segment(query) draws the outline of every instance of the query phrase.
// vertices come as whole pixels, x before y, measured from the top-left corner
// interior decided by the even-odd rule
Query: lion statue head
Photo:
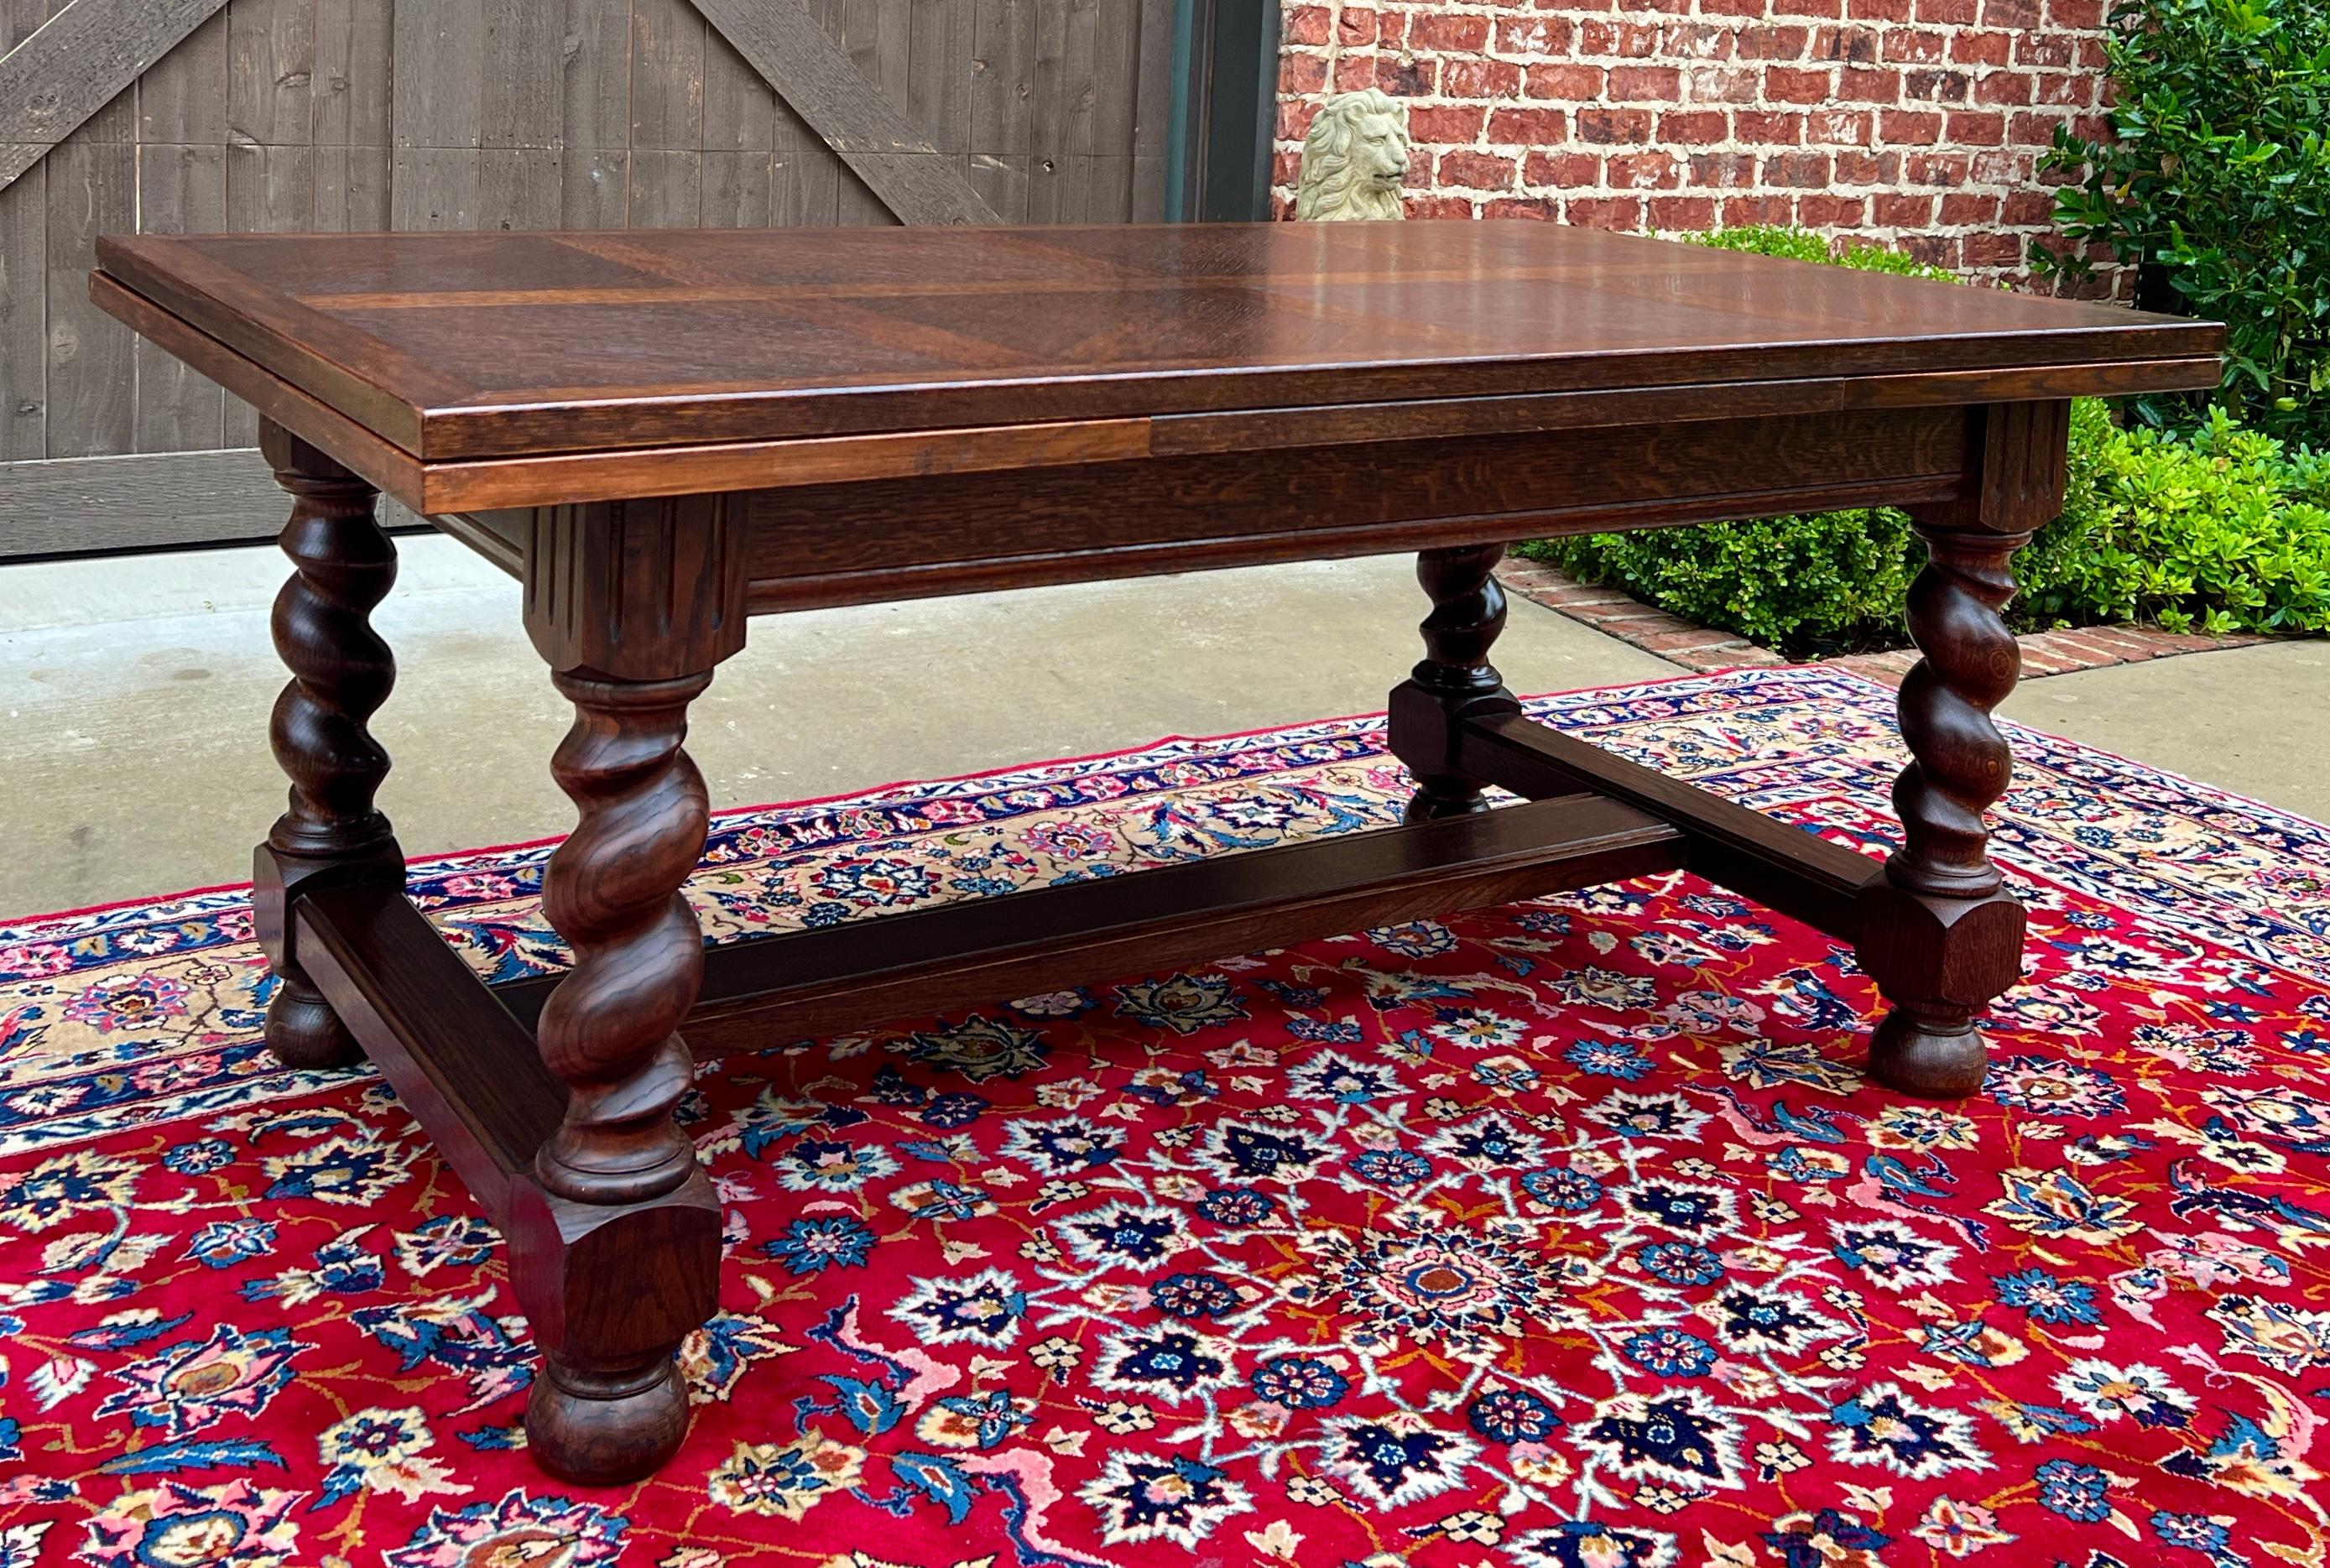
[[[1410,153],[1407,105],[1378,90],[1370,88],[1334,97],[1321,109],[1306,136],[1298,180],[1295,216],[1302,220],[1340,221],[1401,219],[1401,188]]]

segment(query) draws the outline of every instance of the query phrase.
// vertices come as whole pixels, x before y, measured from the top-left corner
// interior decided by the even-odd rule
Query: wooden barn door
[[[255,458],[253,412],[94,310],[85,291],[99,232],[1130,221],[1164,214],[1176,0],[0,0],[0,559],[266,539],[281,503]]]

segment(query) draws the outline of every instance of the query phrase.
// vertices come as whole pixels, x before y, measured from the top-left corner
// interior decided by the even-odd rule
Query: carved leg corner
[[[288,1067],[320,1068],[353,1064],[361,1050],[298,963],[291,946],[289,907],[303,890],[362,881],[402,885],[404,863],[389,822],[374,803],[390,760],[365,725],[393,686],[392,652],[369,625],[368,614],[388,592],[397,573],[394,547],[375,519],[376,489],[330,458],[270,422],[260,439],[278,482],[293,498],[292,514],[278,542],[294,567],[272,609],[272,640],[291,675],[273,709],[270,730],[273,755],[290,782],[288,807],[254,854],[254,925],[279,983],[268,1005],[264,1036],[272,1053]]]
[[[1857,959],[1892,1006],[1872,1038],[1869,1071],[1877,1082],[1904,1092],[1931,1098],[1959,1098],[1981,1089],[1987,1051],[1974,1019],[2020,977],[2025,912],[1988,855],[1984,811],[2004,793],[2012,774],[2011,750],[1990,716],[2013,688],[2021,670],[2017,643],[1999,613],[2016,590],[2009,561],[2029,536],[1919,521],[1931,558],[1909,592],[1909,628],[1923,656],[1904,679],[1899,694],[1899,723],[1912,760],[1897,779],[1892,797],[1903,827],[1904,845],[1888,860],[1885,879],[1864,893]]]
[[[1426,652],[1407,680],[1393,691],[1388,704],[1389,747],[1408,767],[1416,783],[1404,817],[1410,824],[1487,810],[1483,782],[1454,768],[1458,727],[1463,719],[1493,712],[1519,712],[1519,705],[1489,660],[1489,653],[1506,623],[1506,600],[1492,573],[1504,551],[1501,543],[1433,549],[1418,554],[1417,578],[1435,608],[1419,626]]]

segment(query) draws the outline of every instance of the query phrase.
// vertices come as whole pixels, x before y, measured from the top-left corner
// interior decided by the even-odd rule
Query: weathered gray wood
[[[563,146],[569,152],[602,159],[629,146],[630,0],[565,0],[562,92]],[[565,203],[570,214],[578,208],[604,211],[604,202],[577,203],[571,184]],[[571,156],[564,168],[567,180],[573,181],[578,161]]]
[[[1066,86],[1068,0],[1037,0],[1031,56],[1028,61],[1029,103],[1029,153],[1038,159],[1056,159],[1066,149],[1068,119]],[[1044,171],[1031,165],[1031,180]],[[1042,205],[1040,192],[1033,200]]]
[[[1081,150],[1103,156],[1132,156],[1138,88],[1137,71],[1141,25],[1140,0],[1097,0],[1094,38],[1094,99],[1086,122],[1086,141]]]
[[[277,232],[315,230],[315,148],[307,145],[270,146],[237,138],[228,147],[228,226],[232,231]]]
[[[153,139],[137,146],[137,227],[139,232],[213,232],[226,226],[226,151],[216,140],[204,146]],[[215,449],[223,444],[223,392],[172,355],[140,339],[135,343],[136,386],[133,445],[140,452],[161,452]],[[217,57],[221,91],[215,111],[223,119],[223,33]],[[172,127],[185,125],[187,113],[174,116]],[[141,91],[141,118],[145,118],[147,96]],[[188,105],[192,113],[210,112]]]
[[[766,151],[744,152],[714,151],[702,154],[698,224],[707,228],[756,228],[772,224],[772,170],[773,155]]]
[[[294,231],[321,228],[317,211],[317,165],[313,144],[317,119],[314,92],[320,43],[320,0],[237,0],[229,9],[228,74],[227,228],[240,231]],[[225,401],[223,439],[230,448],[256,443],[258,416],[247,404],[230,395]]]
[[[1101,0],[1066,0],[1059,87],[1059,151],[1071,154],[1087,154],[1093,151],[1101,69],[1099,37]]]
[[[1165,187],[1172,115],[1171,61],[1176,0],[1140,0],[1140,27],[1135,61],[1136,81],[1133,108],[1132,221],[1141,222],[1165,222]]]
[[[479,151],[473,147],[398,146],[393,155],[391,215],[391,228],[399,231],[466,230],[479,227]]]
[[[971,151],[976,156],[1023,156],[1030,151],[1036,50],[1037,0],[973,0],[974,64],[971,95]]]
[[[813,20],[843,48],[855,70],[879,91],[882,88],[881,27],[881,0],[836,0],[821,13],[813,13]]]
[[[913,34],[913,0],[874,0],[877,19],[877,62],[876,70],[865,73],[893,106],[905,106],[913,88],[911,52]],[[938,146],[935,139],[924,137],[934,147]]]
[[[1137,222],[1160,222],[1167,221],[1166,202],[1169,165],[1163,157],[1137,156],[1132,160],[1132,182],[1131,221]]]
[[[369,149],[369,158],[341,160],[337,165],[349,188],[378,186],[384,206],[392,128],[395,7],[374,0],[316,0],[314,74],[310,82],[312,141],[315,146]]]
[[[1005,223],[1028,222],[1030,197],[1029,156],[1023,154],[981,154],[971,155],[969,175],[974,185]]]
[[[995,222],[995,215],[961,175],[865,77],[799,0],[695,0],[706,16],[899,219],[910,222]]]
[[[279,533],[289,506],[257,449],[225,449],[0,464],[0,561],[33,557],[270,541]],[[380,514],[386,527],[429,526],[395,501],[383,496]]]
[[[857,183],[838,157],[790,106],[778,99],[773,104],[773,154],[772,165],[772,221],[778,225],[830,225],[838,222],[839,186],[846,180]]]
[[[317,0],[237,0],[229,12],[229,111],[232,144],[274,147],[311,146],[314,138],[312,90],[317,57]]]
[[[99,229],[369,230],[461,226],[758,225],[1045,217],[1100,222],[1161,200],[1165,116],[1142,106],[1164,101],[1173,0],[0,0],[0,83],[21,78],[33,56],[14,53],[58,16],[131,18],[131,33],[176,14],[189,28],[135,83],[85,116],[52,179],[44,139],[0,132],[31,172],[0,188],[0,464],[123,450],[190,452],[252,443],[258,421],[247,407],[89,310],[84,280]],[[759,56],[747,60],[714,13],[726,8]]]
[[[769,153],[775,147],[778,101],[771,88],[716,30],[706,27],[704,77],[703,149],[708,153]]]
[[[10,184],[133,84],[140,75],[223,6],[224,0],[73,0],[0,60],[0,189]]]
[[[941,152],[955,156],[970,151],[969,99],[971,78],[971,7],[963,0],[911,0],[904,112],[918,132]]]
[[[1071,155],[1083,160],[1078,174],[1082,187],[1082,203],[1075,222],[1093,223],[1130,222],[1135,175],[1134,160],[1128,155]]]
[[[309,83],[311,143],[309,222],[315,229],[336,231],[365,231],[389,228],[392,215],[394,8],[374,0],[316,0],[313,76]]]
[[[35,158],[25,175],[11,185],[0,186],[0,462],[45,457],[46,339],[46,179]],[[49,19],[51,0],[0,0],[0,52],[14,49]]]
[[[649,150],[699,151],[705,144],[706,14],[687,0],[632,0],[629,144],[635,153]],[[640,173],[634,158],[633,197],[638,200]]]
[[[845,225],[864,225],[881,226],[903,222],[891,206],[863,180],[853,167],[845,165],[838,168],[837,208],[836,222]],[[872,155],[876,157],[896,157],[909,155]]]
[[[1082,223],[1125,222],[1130,209],[1132,160],[1129,156],[1069,152],[1029,158],[1029,222]]]
[[[317,214],[317,158],[311,142],[312,106],[305,90],[314,56],[313,10],[310,0],[238,0],[230,12],[230,118],[233,127],[227,150],[227,229],[236,231],[300,231],[327,227]],[[223,438],[230,448],[257,443],[257,414],[238,398],[227,397]],[[298,80],[296,95],[277,81],[278,71]]]
[[[1176,0],[1136,0],[1140,14],[1135,58],[1136,87],[1133,102],[1132,152],[1136,157],[1163,157],[1170,146],[1171,71]]]
[[[77,131],[51,151],[44,165],[47,188],[47,454],[52,457],[80,457],[127,452],[134,446],[134,335],[89,301],[85,281],[98,234],[132,231],[137,222],[136,147],[129,144],[89,139]]]
[[[625,225],[630,191],[629,152],[623,149],[586,150],[569,147],[564,154],[561,171],[561,226],[580,229],[619,228]]]
[[[562,207],[562,153],[555,148],[535,146],[487,146],[478,151],[476,228],[542,229],[557,227],[560,222]]]
[[[393,59],[402,63],[392,71],[393,144],[399,148],[476,148],[482,141],[487,0],[403,0],[394,7]],[[402,191],[403,164],[400,162],[395,206],[403,211],[407,201]],[[421,165],[434,173],[450,165],[431,159]]]
[[[229,17],[222,12],[199,25],[141,78],[133,95],[137,119],[137,227],[139,232],[207,231],[226,227],[229,71]],[[133,448],[141,452],[213,450],[223,445],[224,393],[213,383],[142,339],[134,343]]]
[[[630,160],[630,185],[627,221],[630,227],[699,227],[704,155],[696,150],[634,148]]]
[[[177,146],[223,149],[228,136],[228,18],[216,13],[188,35],[142,76],[134,95],[137,141],[143,146]]]
[[[0,462],[39,458],[46,456],[46,346],[47,184],[45,171],[36,166],[29,175],[0,192]]]
[[[317,231],[355,232],[384,231],[391,227],[392,208],[393,150],[384,146],[317,146],[312,155],[312,224]]]
[[[61,7],[62,0],[0,0],[0,56],[13,50],[36,32]]]
[[[562,90],[564,34],[560,8],[539,0],[454,0],[481,8],[484,29],[479,97],[478,145],[489,148],[541,150],[563,147]],[[481,165],[486,184],[494,184],[493,160]],[[540,167],[540,161],[520,161],[511,166]],[[550,184],[554,215],[556,181]]]
[[[1033,223],[1053,223],[1065,221],[1062,207],[1064,190],[1068,182],[1064,165],[1067,160],[1066,155],[1045,152],[1029,155],[1027,165],[1028,189],[1027,221]]]

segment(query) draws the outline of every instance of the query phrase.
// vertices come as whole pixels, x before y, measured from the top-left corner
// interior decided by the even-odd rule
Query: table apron
[[[1917,505],[1963,499],[1969,492],[1980,411],[1945,406],[1716,420],[1250,452],[1184,455],[1009,472],[944,475],[725,493],[718,507],[741,539],[748,609],[756,613],[1602,531],[1620,531],[1885,504]],[[437,521],[515,575],[526,576],[529,553],[548,564],[551,540],[601,527],[615,530],[706,504],[704,497],[654,497],[467,514]]]

